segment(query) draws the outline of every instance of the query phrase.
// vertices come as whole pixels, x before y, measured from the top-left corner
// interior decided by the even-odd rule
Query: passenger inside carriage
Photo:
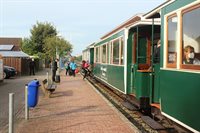
[[[154,63],[160,63],[160,49],[161,41],[159,39],[156,46],[155,44],[154,51]]]
[[[184,53],[183,64],[189,64],[200,65],[200,60],[195,57],[195,52],[194,47],[190,46],[192,45],[187,45],[184,49]]]

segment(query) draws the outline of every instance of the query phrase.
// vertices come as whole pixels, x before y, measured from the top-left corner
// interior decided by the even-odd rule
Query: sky
[[[73,46],[73,55],[80,55],[85,48],[92,43],[97,41],[104,35],[124,22],[133,16],[138,13],[146,13],[153,9],[165,1],[166,0],[0,0],[0,37],[19,37],[24,38],[30,36],[30,28],[38,22],[49,22],[53,24],[59,32],[58,34],[63,37],[70,42]]]

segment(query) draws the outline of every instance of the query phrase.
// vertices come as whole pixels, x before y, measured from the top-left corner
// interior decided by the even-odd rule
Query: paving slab
[[[51,98],[46,98],[42,95],[40,95],[39,100],[38,106],[30,110],[30,117],[28,121],[21,119],[15,126],[15,132],[18,133],[135,133],[139,132],[136,127],[129,122],[125,117],[93,88],[86,80],[83,80],[81,75],[77,74],[76,77],[65,76],[63,73],[61,76],[61,83],[57,85],[56,91],[52,94]]]

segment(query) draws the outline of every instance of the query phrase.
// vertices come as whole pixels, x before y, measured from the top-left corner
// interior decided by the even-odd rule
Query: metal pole
[[[28,85],[26,83],[25,88],[25,120],[28,120],[29,118],[29,114],[28,101]]]
[[[58,59],[59,61],[57,63],[58,68],[56,72],[56,75],[60,75],[60,63],[60,59],[57,46],[56,47],[56,59]]]
[[[154,42],[154,17],[152,20],[152,40],[151,55],[151,67],[152,71],[150,75],[150,103],[154,102],[153,101],[153,95],[154,97],[153,92],[154,94],[153,90],[153,87],[154,83],[152,82],[154,82],[153,78],[154,74],[154,53],[153,55],[154,51],[154,44],[153,46]]]
[[[9,133],[13,133],[14,126],[13,119],[14,115],[13,117],[14,111],[14,93],[9,93]]]
[[[49,72],[47,70],[47,86],[49,83]]]

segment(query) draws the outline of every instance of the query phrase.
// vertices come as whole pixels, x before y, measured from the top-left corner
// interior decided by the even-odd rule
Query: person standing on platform
[[[77,67],[76,63],[72,60],[70,64],[70,68],[72,72],[72,74],[75,78],[75,71]]]
[[[57,58],[56,60],[52,62],[52,81],[55,82],[55,80],[56,72],[58,68],[57,63],[59,60]]]
[[[88,75],[90,72],[89,67],[90,65],[88,60],[87,62],[85,62],[83,67],[84,71],[84,75],[83,79],[85,79]]]
[[[35,75],[35,62],[33,58],[32,58],[30,62],[29,63],[29,67],[30,73],[28,74],[33,75],[31,74]]]
[[[70,63],[68,61],[65,65],[66,73],[66,77],[69,73],[70,65],[69,67]]]

